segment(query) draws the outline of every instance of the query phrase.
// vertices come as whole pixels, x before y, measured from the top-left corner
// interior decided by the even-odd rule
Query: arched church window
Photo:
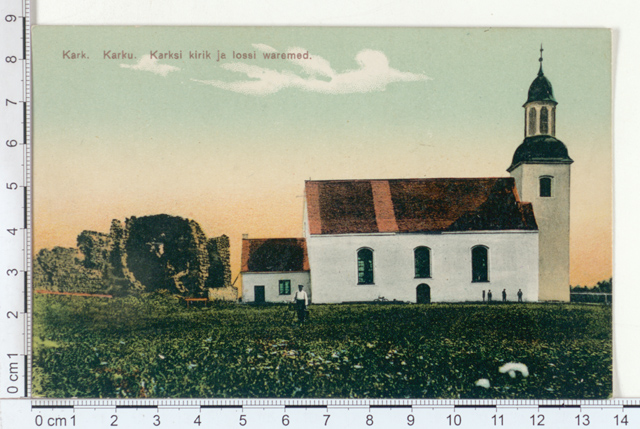
[[[540,114],[540,133],[543,134],[548,134],[549,132],[549,115],[548,108],[543,106],[541,109]]]
[[[556,115],[556,111],[555,107],[551,109],[551,135],[555,135],[556,130],[555,125],[556,121],[555,119]]]
[[[472,248],[472,282],[489,282],[488,269],[488,247],[480,245]]]
[[[373,284],[374,277],[373,276],[373,250],[367,248],[363,248],[357,251],[358,277],[358,284]]]
[[[540,194],[539,192],[540,197],[551,197],[552,195],[552,184],[553,178],[548,176],[542,176],[544,177],[540,177],[539,181],[540,187]]]
[[[417,247],[414,251],[415,278],[431,278],[430,267],[430,248],[422,246],[421,247]]]
[[[529,124],[529,135],[535,135],[536,131],[536,112],[535,108],[530,108],[529,111],[528,126]]]

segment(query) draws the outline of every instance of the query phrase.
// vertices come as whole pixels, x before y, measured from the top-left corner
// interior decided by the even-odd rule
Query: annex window
[[[540,177],[539,181],[540,187],[540,194],[539,192],[540,197],[551,197],[552,195],[552,177]]]
[[[282,295],[290,295],[291,293],[291,281],[289,280],[280,280],[279,283],[279,294]]]
[[[529,111],[528,126],[529,124],[529,131],[528,135],[535,135],[536,131],[536,112],[535,108],[530,108]]]
[[[477,246],[472,248],[472,282],[489,282],[488,269],[488,248],[484,246]]]
[[[548,108],[546,107],[542,107],[540,113],[540,133],[543,134],[548,134],[549,132],[549,115]]]
[[[373,274],[373,250],[367,248],[363,248],[357,251],[358,277],[358,284],[373,284],[374,279]]]
[[[431,278],[430,265],[430,248],[422,246],[421,247],[417,247],[414,251],[415,278]]]

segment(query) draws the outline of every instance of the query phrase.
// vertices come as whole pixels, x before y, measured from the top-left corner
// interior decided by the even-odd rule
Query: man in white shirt
[[[293,301],[296,304],[296,308],[298,320],[299,323],[303,323],[305,318],[306,312],[306,308],[308,304],[308,297],[307,293],[303,289],[303,285],[299,285],[298,288],[299,290],[294,294]]]

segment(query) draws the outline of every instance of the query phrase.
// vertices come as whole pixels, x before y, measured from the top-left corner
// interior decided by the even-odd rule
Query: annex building
[[[290,301],[298,285],[302,284],[314,303],[360,302],[381,299],[423,303],[440,302],[480,301],[491,290],[494,300],[500,300],[504,290],[508,301],[516,301],[520,290],[524,301],[570,301],[569,267],[570,167],[572,161],[565,145],[555,137],[556,102],[550,81],[544,76],[541,57],[538,75],[530,86],[525,104],[524,141],[517,147],[508,170],[510,177],[484,178],[389,179],[309,181],[305,183],[303,238],[289,239],[243,240],[241,269],[244,302]]]

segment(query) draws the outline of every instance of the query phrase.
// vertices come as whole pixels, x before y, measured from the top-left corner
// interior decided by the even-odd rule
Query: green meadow
[[[110,298],[34,295],[34,319],[33,392],[35,396],[121,398],[141,397],[264,398],[287,397],[350,398],[608,398],[612,391],[612,363],[611,306],[570,304],[351,304],[310,306],[310,318],[302,327],[295,322],[295,314],[287,305],[257,306],[219,303],[208,307],[188,307],[169,294],[156,293],[137,297]],[[498,372],[501,366],[510,362],[526,364],[528,376]],[[490,388],[474,386],[478,379],[489,379]]]

